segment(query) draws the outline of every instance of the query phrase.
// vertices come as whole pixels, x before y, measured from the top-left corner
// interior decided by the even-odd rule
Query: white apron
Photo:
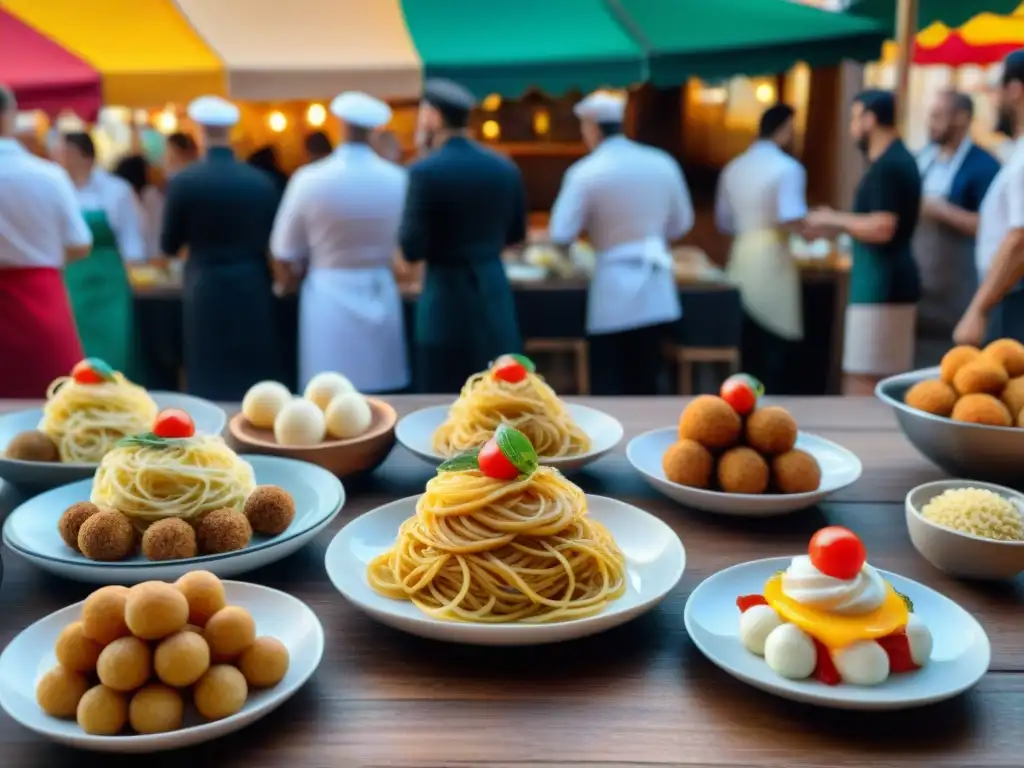
[[[359,391],[369,393],[403,389],[411,383],[406,347],[402,299],[391,269],[383,266],[364,268],[327,268],[311,269],[302,284],[300,299],[299,330],[299,376],[302,389],[315,374],[325,371],[336,371],[346,376]]]
[[[644,240],[628,242],[611,248],[597,255],[595,273],[588,292],[586,332],[591,335],[614,333],[678,320],[682,314],[673,268],[673,260],[665,239],[657,237],[649,237]]]
[[[741,233],[734,238],[726,274],[739,288],[743,307],[749,316],[765,329],[782,338],[797,341],[803,339],[802,286],[799,270],[789,250],[787,240],[780,231],[772,228],[766,228]]]

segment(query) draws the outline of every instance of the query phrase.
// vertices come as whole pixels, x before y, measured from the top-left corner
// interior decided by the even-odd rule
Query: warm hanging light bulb
[[[773,102],[775,99],[775,90],[774,86],[768,83],[760,83],[755,90],[755,97],[760,103],[767,104]]]
[[[176,115],[172,109],[165,109],[157,113],[154,122],[155,126],[158,131],[163,134],[170,134],[175,132],[178,127],[178,120]]]
[[[547,110],[543,109],[538,109],[533,116],[533,124],[534,132],[539,136],[543,136],[547,135],[550,129],[550,116]]]
[[[314,103],[308,107],[306,115],[307,122],[314,127],[320,127],[325,123],[327,114],[324,104]]]
[[[271,131],[277,133],[281,133],[286,129],[288,122],[286,117],[282,112],[274,110],[268,117],[268,125]]]
[[[492,140],[496,140],[500,138],[501,129],[497,121],[493,120],[488,120],[482,124],[482,134],[485,139]]]
[[[500,107],[502,103],[502,98],[499,94],[491,94],[485,97],[481,105],[484,111],[491,112],[497,111]]]

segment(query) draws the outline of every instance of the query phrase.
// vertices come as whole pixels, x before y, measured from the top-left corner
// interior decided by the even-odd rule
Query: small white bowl
[[[983,580],[1012,579],[1024,571],[1024,542],[997,541],[965,533],[939,525],[925,518],[920,512],[932,499],[947,490],[965,488],[975,488],[992,491],[1013,503],[1019,509],[1024,510],[1024,494],[1006,487],[984,482],[964,480],[944,480],[923,484],[913,489],[906,496],[905,505],[908,530],[913,546],[924,558],[941,571],[958,578]]]

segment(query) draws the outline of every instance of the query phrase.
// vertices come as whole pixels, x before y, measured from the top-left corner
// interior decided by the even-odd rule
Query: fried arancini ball
[[[222,583],[219,578],[209,571],[200,570],[188,572],[177,580],[174,585],[185,597],[189,606],[189,622],[200,629],[205,626],[209,618],[227,605],[225,591]]]
[[[981,352],[978,348],[967,345],[961,345],[953,348],[944,355],[940,363],[940,379],[948,384],[953,384],[955,375],[959,369],[969,362],[973,362],[981,357]]]
[[[128,710],[126,699],[124,695],[101,684],[90,689],[82,696],[77,708],[77,722],[84,732],[91,735],[112,736],[121,732],[127,722]]]
[[[1015,422],[1016,426],[1024,428],[1024,410],[1022,410]]]
[[[722,491],[728,493],[751,494],[762,494],[767,490],[769,482],[769,468],[767,462],[757,451],[745,446],[738,446],[727,451],[720,457],[717,470],[718,481]]]
[[[78,536],[78,549],[88,559],[100,561],[116,561],[124,559],[131,554],[135,547],[136,539],[135,529],[126,516],[115,510],[101,510],[81,523]]]
[[[963,365],[954,376],[953,385],[957,392],[962,396],[970,394],[983,393],[997,395],[1002,391],[1009,379],[1008,375],[1001,365],[985,358],[981,358]]]
[[[241,710],[248,695],[248,687],[244,675],[233,666],[224,664],[214,666],[199,680],[194,689],[193,696],[196,708],[203,717],[209,720],[216,720],[231,716]]]
[[[769,456],[784,453],[793,449],[797,438],[798,428],[796,421],[788,411],[778,405],[757,409],[748,417],[745,431],[747,443],[758,452]]]
[[[774,457],[771,463],[772,477],[776,488],[783,494],[805,493],[815,491],[820,487],[822,474],[820,466],[814,457],[801,449],[795,449],[786,453]]]
[[[117,639],[102,650],[96,668],[100,682],[112,690],[124,692],[132,692],[148,682],[152,673],[152,653],[148,645],[138,637],[128,636]]]
[[[710,450],[732,447],[738,441],[742,426],[740,415],[720,397],[709,395],[700,395],[690,402],[682,412],[679,423],[679,438],[693,440]]]
[[[287,672],[290,661],[289,653],[286,646],[278,639],[271,637],[258,637],[249,648],[244,651],[238,661],[238,667],[244,676],[249,686],[253,688],[267,688],[278,684],[284,677]]]
[[[150,684],[137,691],[129,703],[128,714],[128,721],[134,731],[140,734],[163,733],[181,729],[184,711],[184,704],[181,694],[169,686],[158,684]]]
[[[183,594],[172,585],[163,582],[151,581],[135,585],[130,589],[126,599],[125,610],[126,623],[134,636],[146,640],[160,640],[182,629],[188,621],[189,609],[187,601]]]
[[[52,717],[67,718],[75,716],[79,702],[89,687],[88,680],[84,674],[69,670],[59,664],[49,671],[41,678],[36,687],[36,700],[42,710]]]
[[[69,670],[80,672],[91,672],[96,669],[98,659],[103,648],[101,644],[85,636],[83,632],[83,624],[80,620],[69,624],[62,630],[55,643],[55,654],[59,663]]]
[[[88,596],[83,604],[82,615],[83,632],[85,636],[104,646],[119,638],[130,634],[125,618],[125,604],[129,589],[123,586],[112,586],[101,587]]]
[[[989,343],[982,351],[983,356],[992,360],[1001,366],[1011,378],[1024,375],[1024,344],[1012,338],[1002,338]]]
[[[1000,398],[1009,411],[1012,418],[1016,419],[1024,408],[1024,376],[1011,378],[1002,392]]]
[[[192,685],[206,672],[210,665],[210,649],[205,639],[200,635],[183,629],[162,641],[157,647],[154,654],[154,669],[159,679],[164,683],[173,687],[182,688]]]
[[[994,397],[988,394],[975,393],[963,396],[959,399],[952,412],[951,419],[958,421],[992,426],[1009,427],[1012,423],[1010,414],[1005,405]]]
[[[79,551],[78,538],[81,526],[88,518],[101,511],[99,507],[89,502],[78,502],[68,507],[61,516],[58,522],[58,531],[65,544],[75,551]]]
[[[235,509],[225,508],[212,511],[204,516],[197,526],[197,538],[200,552],[204,554],[217,554],[239,550],[248,546],[252,536],[252,529],[245,515]]]
[[[197,553],[197,547],[195,530],[186,522],[178,518],[167,518],[158,521],[149,526],[142,537],[142,552],[147,559],[153,561],[161,561],[183,559],[195,557]]]
[[[60,462],[59,448],[52,438],[39,430],[31,430],[17,434],[8,444],[4,452],[5,457],[16,460],[39,462]]]
[[[295,515],[295,505],[293,497],[286,491],[278,486],[270,485],[257,487],[247,499],[245,503],[243,512],[248,520],[253,531],[266,535],[278,535],[284,532],[291,524]]]
[[[940,380],[936,379],[918,382],[905,393],[904,400],[907,405],[918,410],[947,418],[952,411],[958,397],[952,386]]]
[[[255,621],[247,610],[238,606],[226,606],[211,617],[204,628],[204,636],[209,646],[212,658],[218,662],[231,661],[235,659],[254,642],[256,635]]]
[[[662,467],[667,479],[681,485],[705,489],[709,487],[714,469],[714,461],[709,451],[696,441],[689,439],[680,439],[668,448],[662,456]]]

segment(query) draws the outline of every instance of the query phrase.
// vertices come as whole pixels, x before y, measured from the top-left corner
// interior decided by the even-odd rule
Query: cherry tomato
[[[485,443],[478,454],[478,463],[481,470],[488,477],[501,480],[513,480],[518,477],[519,471],[501,451],[496,441],[492,438]]]
[[[517,383],[524,380],[527,376],[527,369],[518,361],[511,357],[501,357],[496,363],[494,369],[494,375],[497,379],[506,381],[512,383]]]
[[[74,366],[71,372],[71,376],[77,383],[86,384],[99,384],[104,382],[104,378],[92,368],[88,360],[82,360]]]
[[[809,554],[811,562],[817,569],[826,575],[839,579],[852,579],[859,573],[866,560],[866,550],[860,539],[851,531],[841,526],[829,526],[816,532],[809,543]]]
[[[156,437],[177,439],[192,437],[195,433],[195,426],[193,420],[185,411],[178,409],[166,409],[158,414],[154,423],[153,431]]]
[[[740,415],[746,415],[753,411],[759,398],[756,385],[749,376],[741,374],[729,378],[723,384],[720,391],[720,397]]]

